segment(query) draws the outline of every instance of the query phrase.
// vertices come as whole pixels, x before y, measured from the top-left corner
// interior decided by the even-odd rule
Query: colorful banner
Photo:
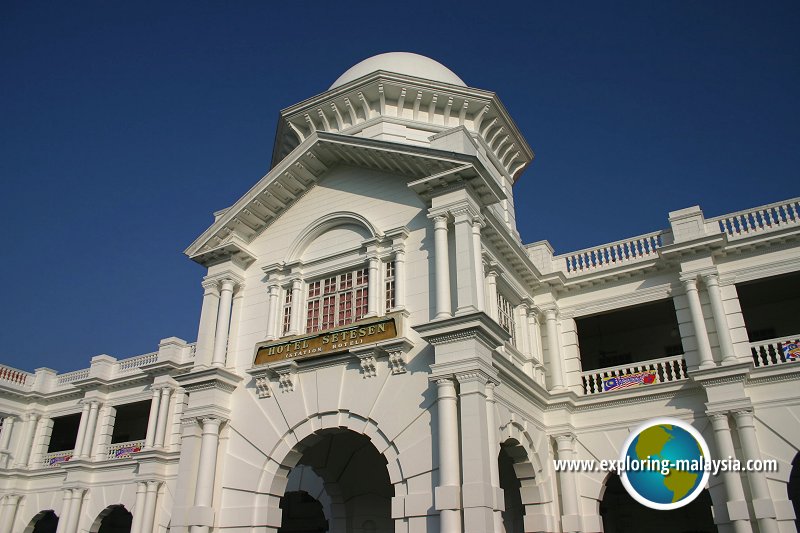
[[[134,445],[132,446],[127,446],[116,450],[114,454],[114,458],[121,458],[129,456],[133,453],[139,452],[142,447]]]
[[[602,377],[602,383],[604,392],[632,387],[636,387],[655,383],[656,377],[656,371],[655,369],[617,376]]]
[[[782,348],[785,360],[788,361],[795,361],[800,360],[800,343],[788,341],[790,342],[782,343]]]
[[[65,455],[63,456],[58,456],[50,458],[48,465],[51,466],[61,463],[69,461],[72,457],[72,455]]]

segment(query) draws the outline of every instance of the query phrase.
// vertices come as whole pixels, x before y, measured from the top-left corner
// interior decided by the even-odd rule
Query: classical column
[[[204,291],[195,352],[196,365],[211,365],[213,350],[215,340],[216,324],[218,315],[220,295],[219,288],[219,284],[217,280],[205,280],[202,284]]]
[[[96,430],[99,406],[99,401],[91,401],[89,415],[80,455],[81,458],[86,458],[90,457],[94,440]]]
[[[545,315],[547,336],[548,336],[548,350],[551,382],[550,385],[552,390],[562,390],[565,388],[563,384],[563,375],[560,345],[560,341],[557,324],[557,315],[556,310],[551,308],[544,311]]]
[[[741,479],[738,472],[725,471],[720,473],[723,479],[723,484],[725,489],[727,514],[735,533],[745,533],[753,531],[749,522],[749,514],[745,500]],[[721,412],[709,413],[714,433],[718,456],[717,459],[722,460],[730,458],[735,459],[735,453],[728,420],[727,413]]]
[[[10,452],[9,447],[14,423],[16,416],[10,415],[3,418],[2,432],[0,435],[0,468],[7,468],[9,460],[9,456]]]
[[[82,451],[83,440],[86,432],[86,427],[87,427],[90,409],[90,403],[82,399],[81,403],[83,404],[79,427],[73,452],[73,457],[79,457]]]
[[[498,509],[498,503],[502,502],[499,478],[499,441],[496,431],[495,408],[496,402],[494,394],[496,383],[489,381],[486,385],[486,416],[488,433],[489,455],[488,459],[490,469],[491,483],[494,490],[494,506],[493,515],[494,531],[499,532],[504,532],[502,516],[502,511]]]
[[[202,419],[202,436],[200,448],[200,459],[198,469],[198,474],[195,488],[194,507],[211,507],[213,500],[213,494],[220,426],[223,420],[217,418],[207,417]],[[203,525],[191,525],[190,533],[208,533],[210,527]]]
[[[435,490],[435,507],[440,513],[440,533],[461,533],[461,528],[460,461],[457,396],[454,381],[450,378],[441,378],[436,380],[437,386],[438,441],[439,471],[439,485]]]
[[[709,295],[715,327],[717,331],[718,340],[722,356],[722,362],[727,364],[734,363],[737,361],[734,351],[723,303],[719,282],[719,277],[715,274],[709,274],[704,276],[704,281]]]
[[[778,529],[773,501],[767,483],[765,472],[750,470],[747,474],[754,509],[761,533],[777,533]],[[755,430],[753,411],[746,409],[742,409],[733,412],[745,461],[761,460],[762,457]]]
[[[211,362],[212,366],[225,367],[230,324],[232,298],[235,282],[231,279],[226,278],[221,281],[219,308],[217,316],[216,332],[215,336],[213,353]]]
[[[161,396],[157,418],[156,429],[153,446],[156,447],[163,447],[165,438],[169,406],[170,406],[170,396],[172,389],[166,386],[161,389]]]
[[[703,369],[715,366],[708,337],[701,305],[698,292],[696,279],[684,279],[683,282],[689,305],[700,361],[699,367]]]
[[[35,413],[28,413],[24,433],[22,440],[18,446],[18,455],[15,466],[22,468],[26,467],[31,454],[34,436],[36,428],[40,415]]]
[[[449,252],[448,237],[447,217],[442,215],[434,216],[434,240],[436,299],[436,313],[435,318],[439,319],[444,318],[448,318],[452,316],[451,305],[450,282]]]
[[[73,496],[70,503],[69,518],[65,532],[66,533],[77,533],[81,515],[81,511],[84,494],[87,490],[82,488],[72,489]]]
[[[278,337],[277,331],[279,326],[280,320],[278,309],[279,287],[277,284],[271,284],[268,289],[268,301],[266,321],[266,340],[272,340]]]
[[[527,304],[521,304],[514,309],[515,315],[514,320],[517,325],[516,329],[517,333],[517,349],[523,354],[530,357],[531,353],[531,341],[529,328],[527,326],[527,317],[528,309]]]
[[[154,522],[158,492],[160,482],[156,481],[147,481],[147,485],[144,509],[144,513],[142,515],[142,533],[155,531]]]
[[[153,447],[155,440],[155,435],[160,404],[161,393],[159,388],[152,388],[152,396],[145,441],[144,447],[149,448]]]
[[[562,530],[566,533],[578,532],[580,529],[579,525],[578,496],[574,472],[564,470],[559,471],[558,475],[561,487],[562,521]],[[575,437],[571,434],[563,434],[555,436],[558,459],[564,461],[573,459],[573,449]]]
[[[28,463],[28,468],[34,468],[38,466],[42,459],[42,448],[47,446],[45,442],[48,425],[52,423],[50,419],[45,416],[41,416],[39,419],[35,430],[31,453]]]
[[[59,517],[56,533],[65,533],[69,519],[69,514],[71,503],[72,493],[71,489],[66,489],[63,491],[61,513],[57,516]]]
[[[394,281],[395,295],[394,308],[399,309],[405,308],[405,286],[406,282],[405,263],[405,252],[402,248],[395,251],[394,262]]]
[[[383,291],[380,291],[380,275],[379,268],[380,262],[378,258],[373,256],[368,258],[368,296],[367,300],[368,304],[366,317],[373,317],[378,315],[378,295]]]
[[[290,335],[298,335],[301,331],[301,295],[303,282],[300,278],[292,280],[291,293],[292,295],[291,304],[290,327],[287,333]]]
[[[497,278],[497,272],[493,269],[490,268],[486,273],[486,284],[487,282],[485,300],[487,314],[494,320],[498,321],[498,309],[497,286],[496,280]]]
[[[466,208],[461,208],[453,211],[454,221],[455,252],[456,298],[457,307],[455,315],[474,313],[479,309],[477,299],[477,284],[478,276],[475,269],[475,253],[473,249],[473,216],[470,210]]]
[[[474,268],[476,275],[475,285],[477,293],[476,298],[476,306],[479,311],[485,311],[485,279],[483,265],[481,235],[481,228],[483,223],[480,217],[473,217],[472,224],[472,233],[474,261]]]
[[[143,533],[142,528],[145,503],[145,499],[147,488],[147,482],[137,482],[137,486],[135,502],[133,512],[132,524],[131,526],[130,533]]]
[[[7,494],[3,500],[2,505],[2,513],[0,513],[0,531],[5,532],[11,532],[16,515],[20,496],[15,494]]]

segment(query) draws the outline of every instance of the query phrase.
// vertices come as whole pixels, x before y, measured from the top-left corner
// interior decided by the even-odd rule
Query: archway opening
[[[98,518],[99,523],[95,531],[98,533],[131,533],[132,515],[123,505],[112,505],[105,509]]]
[[[498,457],[499,477],[500,487],[503,491],[504,497],[505,509],[502,513],[503,524],[506,533],[524,533],[524,508],[520,491],[521,485],[514,468],[515,460],[514,455],[516,451],[514,444],[508,443],[502,443]]]
[[[708,490],[704,490],[698,497],[689,504],[681,508],[669,511],[662,511],[649,508],[639,503],[631,497],[625,489],[618,475],[613,474],[608,477],[600,508],[605,533],[637,533],[645,529],[650,533],[717,533],[711,509],[712,503]]]
[[[796,518],[795,519],[796,528],[800,531],[800,454],[797,454],[794,459],[792,464],[792,468],[787,488],[789,500],[792,502],[794,509]]]
[[[24,529],[25,533],[55,533],[58,525],[59,519],[53,510],[47,510],[39,513],[32,519],[29,525]]]
[[[314,533],[326,531],[332,533],[393,533],[395,529],[391,514],[391,500],[394,495],[394,489],[389,478],[386,459],[373,445],[368,437],[345,429],[324,430],[302,440],[299,446],[301,453],[300,459],[290,472],[287,491],[281,499],[282,519],[280,533]]]

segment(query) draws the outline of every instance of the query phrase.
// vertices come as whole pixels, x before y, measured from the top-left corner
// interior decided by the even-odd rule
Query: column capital
[[[201,416],[197,417],[197,422],[201,425],[203,433],[211,433],[218,434],[220,427],[225,420],[223,418],[214,416]]]
[[[280,285],[276,282],[272,282],[267,286],[267,291],[269,295],[277,295],[280,289]]]
[[[710,272],[702,274],[702,279],[706,286],[719,286],[720,282],[720,278],[718,273],[715,270],[714,272]]]
[[[754,414],[752,408],[740,408],[732,410],[732,413],[738,427],[746,427],[750,426],[754,427]]]
[[[540,311],[544,316],[546,320],[553,320],[558,318],[559,314],[559,308],[555,305],[551,305],[540,308]]]
[[[718,411],[711,411],[706,413],[712,424],[715,430],[723,429],[729,427],[729,423],[728,419],[729,411],[725,410],[720,410]]]
[[[210,294],[219,295],[219,284],[218,280],[214,279],[205,279],[201,282],[201,286],[204,290],[205,294]]]
[[[100,399],[94,398],[84,398],[79,401],[79,404],[90,407],[94,406],[98,406],[98,407],[103,403]]]
[[[447,229],[448,220],[449,218],[446,213],[439,213],[435,214],[430,214],[427,216],[434,221],[434,229]]]
[[[571,432],[566,432],[553,435],[553,439],[554,439],[557,445],[557,449],[560,451],[573,451],[573,445],[576,439],[576,435]]]

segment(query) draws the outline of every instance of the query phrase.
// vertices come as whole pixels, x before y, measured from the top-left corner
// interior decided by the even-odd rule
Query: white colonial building
[[[800,468],[800,363],[782,348],[800,335],[800,198],[708,219],[697,206],[669,213],[663,230],[557,256],[547,241],[523,245],[515,226],[515,211],[528,202],[511,192],[534,155],[495,93],[472,88],[440,63],[414,54],[392,53],[369,58],[344,73],[328,90],[281,111],[271,170],[233,205],[215,213],[215,221],[185,252],[207,268],[196,344],[169,337],[152,353],[121,360],[105,355],[92,358],[88,368],[64,374],[43,367],[32,373],[0,366],[0,533],[409,532],[794,532]],[[553,458],[616,459],[631,429],[657,415],[687,420],[704,435],[716,457],[778,460],[778,472],[713,475],[703,495],[681,510],[660,513],[633,502],[613,473],[555,472]],[[611,377],[653,375],[620,388]]]

